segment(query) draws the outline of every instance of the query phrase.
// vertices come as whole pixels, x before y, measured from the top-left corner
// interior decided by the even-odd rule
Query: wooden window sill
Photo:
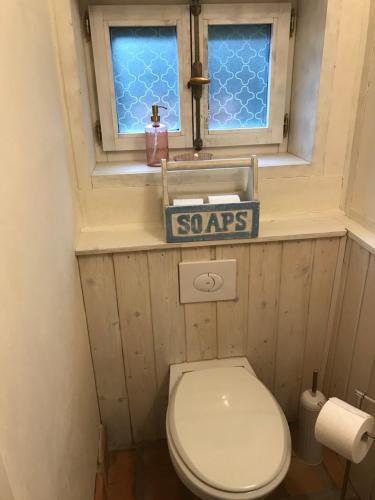
[[[132,187],[155,186],[160,185],[160,167],[150,167],[142,162],[129,161],[127,162],[97,164],[92,175],[92,182],[93,188]],[[260,171],[260,179],[264,178],[283,177],[291,177],[305,175],[312,175],[312,168],[310,163],[296,156],[289,153],[281,153],[279,154],[258,155]],[[227,182],[232,180],[233,172],[212,170],[203,172],[198,182],[202,181],[201,177],[205,177],[211,181],[215,175],[215,182]],[[181,182],[193,184],[197,180],[190,174],[178,173],[182,175]]]

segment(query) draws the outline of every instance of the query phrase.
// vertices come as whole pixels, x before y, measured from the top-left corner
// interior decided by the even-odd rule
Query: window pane
[[[151,109],[152,104],[164,105],[168,110],[161,110],[162,121],[168,126],[169,130],[175,131],[180,129],[177,34],[176,27],[111,27],[110,32],[115,93],[119,133],[136,133],[143,132],[146,124],[150,123]]]
[[[272,24],[252,24],[250,25],[208,25],[208,70],[211,81],[209,88],[209,115],[208,126],[210,130],[217,130],[251,128],[264,128],[268,126],[269,104],[270,56]]]

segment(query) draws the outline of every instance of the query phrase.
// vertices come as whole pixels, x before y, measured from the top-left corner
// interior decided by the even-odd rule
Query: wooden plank
[[[184,308],[179,302],[178,264],[181,259],[180,250],[174,250],[149,252],[148,257],[151,301],[156,367],[156,377],[158,392],[156,403],[159,419],[159,432],[165,432],[165,415],[168,402],[169,365],[186,361],[185,329]]]
[[[327,327],[327,331],[324,348],[322,356],[322,370],[319,376],[318,387],[324,394],[328,378],[331,355],[331,348],[335,342],[335,330],[337,311],[338,310],[341,296],[341,284],[344,273],[344,262],[347,244],[347,236],[339,238],[339,245],[336,262],[334,280]]]
[[[246,355],[247,333],[248,284],[249,268],[249,245],[238,245],[240,246],[218,247],[216,250],[216,259],[237,259],[237,283],[238,297],[237,300],[217,302],[217,324],[218,346],[218,358]]]
[[[340,241],[337,239],[325,239],[317,240],[315,244],[311,289],[310,295],[304,360],[303,367],[302,391],[311,387],[313,370],[317,369],[320,375],[319,380],[319,387],[322,387],[323,375],[325,364],[325,360],[324,356],[326,340],[328,333],[328,325],[335,275],[336,265],[338,254]]]
[[[348,270],[344,292],[342,307],[339,318],[337,339],[332,372],[332,376],[330,394],[340,398],[345,399],[349,377],[353,354],[354,345],[356,336],[365,284],[369,261],[369,253],[354,241],[352,243]]]
[[[302,379],[307,314],[310,292],[312,266],[313,246],[313,241],[298,241],[283,244],[283,250],[279,304],[278,329],[275,378],[275,394],[289,421],[295,420],[298,414],[299,398]]]
[[[130,447],[132,440],[130,422],[128,398],[125,380],[121,339],[117,306],[115,282],[112,257],[107,255],[79,257],[79,264],[92,356],[96,380],[97,391],[102,422],[108,430],[109,449],[118,449]]]
[[[333,373],[333,367],[335,359],[335,355],[338,338],[338,331],[346,283],[349,266],[352,240],[346,237],[346,240],[343,259],[341,272],[339,276],[339,282],[335,309],[331,313],[330,320],[332,324],[331,339],[328,349],[325,373],[323,383],[323,392],[328,398],[331,394],[331,384]]]
[[[278,313],[278,302],[280,282],[282,247],[282,243],[268,243],[266,244],[254,245],[250,246],[250,264],[249,287],[248,316],[247,356],[257,375],[268,388],[273,391]]]
[[[216,358],[217,354],[216,316],[216,302],[185,304],[185,317],[187,361],[193,361]],[[202,261],[214,259],[215,254],[215,248],[195,248],[193,249],[182,249],[182,260],[187,262],[192,261]]]
[[[375,256],[371,256],[368,270],[360,315],[355,343],[347,394],[346,399],[349,403],[353,404],[355,400],[354,395],[355,388],[365,392],[368,386],[371,374],[372,366],[375,354],[375,310]]]
[[[103,397],[99,397],[99,402],[101,421],[105,425],[108,432],[108,446],[110,451],[117,450],[127,449],[132,446],[130,416],[129,415],[129,403],[127,397],[120,397],[116,399],[112,399]],[[108,367],[108,371],[112,370]]]
[[[155,362],[153,340],[147,253],[115,254],[114,260],[120,323],[124,352],[124,360],[133,435],[135,442],[150,440],[159,437],[157,418],[154,405],[156,397]]]

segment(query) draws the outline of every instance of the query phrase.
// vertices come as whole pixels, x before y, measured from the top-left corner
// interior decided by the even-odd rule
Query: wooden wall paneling
[[[342,317],[337,317],[338,326],[332,325],[332,296],[337,295],[338,304],[350,301],[347,290],[338,286],[338,279],[341,269],[339,261],[343,254],[345,238],[276,242],[161,250],[85,257],[79,259],[101,416],[109,431],[110,449],[130,447],[132,441],[141,442],[164,436],[170,364],[186,361],[246,355],[260,378],[275,394],[291,421],[297,417],[300,390],[310,385],[311,372],[318,364],[323,372],[327,351],[327,339],[330,331],[338,330],[337,348],[331,348],[329,355],[332,380],[337,380],[337,361],[335,352],[342,357]],[[208,260],[213,259],[237,259],[238,300],[181,305],[179,301],[178,265],[180,261]],[[370,335],[371,320],[358,322],[358,343],[354,356],[360,359],[365,341]],[[353,252],[349,251],[350,241],[345,255],[348,278],[344,284],[352,288],[352,281],[358,280],[359,264],[354,265]],[[367,367],[357,368],[357,362],[353,359],[352,377],[366,379]],[[370,310],[371,285],[370,280],[366,288],[363,308]],[[369,275],[373,273],[371,263]],[[362,255],[358,247],[357,254]]]
[[[371,255],[368,250],[348,237],[343,266],[340,294],[341,298],[337,301],[336,322],[334,327],[336,331],[336,342],[332,341],[327,372],[324,385],[326,394],[337,396],[355,405],[354,390],[357,388],[366,392],[371,396],[375,398],[375,338],[374,334],[375,316],[374,304],[375,290],[375,256]],[[375,447],[373,446],[363,462],[352,466],[350,477],[352,485],[360,498],[374,498],[375,492]],[[375,406],[364,401],[363,410],[375,415]]]
[[[375,468],[375,445],[373,444],[365,459],[359,464],[354,464],[352,465],[350,477],[352,485],[359,497],[359,498],[373,500],[375,496],[375,478],[374,474]],[[370,364],[370,375],[365,388],[363,389],[368,393],[370,397],[375,398],[375,357],[374,355]],[[364,402],[363,406],[363,410],[371,414],[375,417],[375,407],[372,403]],[[372,344],[375,343],[373,339]],[[368,362],[369,358],[365,361]]]
[[[353,354],[346,400],[351,404],[355,403],[354,394],[355,389],[366,391],[371,376],[372,364],[375,354],[375,257],[373,254],[370,259],[363,298],[358,325]]]
[[[319,374],[318,387],[324,394],[329,372],[329,368],[331,364],[330,358],[331,348],[335,342],[335,327],[337,319],[337,312],[342,296],[341,292],[343,277],[345,274],[344,263],[348,240],[346,235],[338,239],[339,245],[335,270],[331,299],[326,336],[324,344],[321,367],[322,365],[321,373]]]
[[[337,237],[334,239],[322,239],[316,240],[314,247],[313,267],[308,312],[305,350],[303,368],[303,373],[301,391],[311,387],[313,369],[319,370],[319,384],[321,388],[325,366],[325,356],[324,358],[325,341],[328,334],[328,327],[335,273],[340,241]]]
[[[178,263],[182,260],[180,249],[164,251],[151,251],[148,255],[148,267],[149,271],[154,340],[156,368],[156,376],[158,391],[156,404],[158,412],[160,431],[165,433],[165,416],[168,399],[169,365],[186,361],[186,350],[185,327],[184,308],[179,301]]]
[[[112,255],[101,255],[97,256],[80,257],[79,264],[91,347],[101,418],[107,429],[110,449],[118,449],[130,447],[132,441],[128,398],[125,379],[122,349],[118,314],[114,273]]]
[[[299,400],[302,377],[306,328],[311,279],[313,250],[314,241],[296,241],[283,244],[283,253],[279,305],[278,328],[275,379],[275,394],[287,417],[291,421],[296,419],[298,415]]]
[[[218,357],[222,358],[236,356],[246,355],[247,350],[246,346],[247,342],[247,320],[248,298],[249,260],[249,245],[236,245],[232,246],[222,246],[216,248],[216,259],[237,259],[237,283],[238,299],[229,301],[222,301],[217,303],[217,324],[218,346]]]
[[[330,344],[328,348],[326,366],[323,383],[323,393],[328,397],[331,395],[330,391],[333,372],[333,367],[335,359],[335,354],[338,338],[338,330],[340,321],[340,317],[344,295],[350,259],[352,240],[346,237],[345,247],[341,271],[339,281],[336,303],[333,312],[332,310],[330,319],[332,323],[332,327]],[[336,287],[337,283],[335,283]]]
[[[247,356],[258,377],[269,389],[273,392],[278,313],[278,303],[280,284],[281,269],[282,243],[255,244],[250,246],[250,267],[249,282],[248,317]]]
[[[192,361],[216,358],[217,354],[216,312],[216,302],[209,302],[205,303],[199,303],[185,304],[186,351],[187,361]],[[205,261],[215,259],[215,247],[197,248],[186,248],[181,250],[183,261]]]
[[[155,405],[157,391],[154,348],[153,339],[153,329],[151,311],[147,253],[141,252],[137,253],[121,254],[114,255],[114,261],[120,324],[124,354],[125,372],[129,398],[132,429],[135,442],[140,442],[158,438],[160,434]]]
[[[357,243],[353,241],[351,245],[350,257],[346,280],[342,305],[338,327],[331,382],[330,394],[340,398],[345,399],[349,378],[354,346],[360,314],[361,307],[369,261],[369,253]]]

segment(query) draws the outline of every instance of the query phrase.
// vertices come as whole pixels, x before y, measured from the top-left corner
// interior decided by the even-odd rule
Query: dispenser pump
[[[157,105],[152,105],[152,112],[151,121],[154,122],[160,122],[160,117],[158,113],[159,113],[159,106]]]
[[[168,109],[165,107],[154,104],[152,107],[151,123],[145,127],[146,154],[147,158],[147,165],[152,166],[161,166],[161,159],[169,159],[168,138],[168,134],[167,125],[160,123],[159,108]]]

